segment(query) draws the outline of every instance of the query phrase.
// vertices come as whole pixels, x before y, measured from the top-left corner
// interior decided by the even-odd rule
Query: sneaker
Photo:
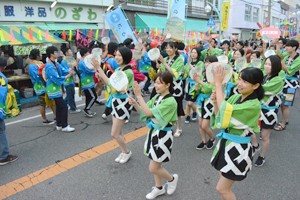
[[[6,159],[0,160],[0,166],[2,166],[15,161],[18,159],[18,156],[10,155],[8,155]]]
[[[201,142],[196,148],[197,150],[201,150],[205,148],[206,148],[206,143]]]
[[[187,116],[185,120],[185,123],[188,124],[190,123],[190,116]]]
[[[61,131],[66,132],[71,132],[75,131],[75,128],[71,127],[70,126],[69,124],[67,127],[66,125],[66,127],[61,129]]]
[[[177,129],[174,135],[174,137],[180,137],[182,133],[182,130],[181,129]]]
[[[81,109],[76,108],[78,109],[74,110],[70,110],[70,114],[73,114],[81,112]]]
[[[55,121],[51,121],[47,119],[47,120],[42,122],[44,126],[45,125],[52,125],[56,122]]]
[[[207,142],[206,147],[206,149],[212,149],[215,143],[215,137],[212,141],[210,138]]]
[[[191,120],[194,121],[198,120],[197,119],[197,113],[195,111],[192,115],[192,116]]]
[[[122,151],[115,160],[115,162],[119,163],[124,153]]]
[[[258,146],[253,146],[252,150],[253,148],[253,156],[256,155],[254,154],[260,150],[260,146],[258,142],[257,145]]]
[[[107,115],[104,113],[103,112],[102,117],[104,120],[107,120]]]
[[[122,155],[120,160],[119,163],[123,164],[127,162],[130,158],[132,154],[132,153],[130,150],[129,153],[123,153],[123,155]]]
[[[263,166],[263,165],[265,162],[265,158],[261,156],[258,156],[257,161],[256,159],[255,166],[258,167]]]
[[[56,130],[60,131],[61,129],[62,131],[62,127],[58,126],[56,126]]]
[[[146,199],[150,199],[148,200],[154,199],[159,196],[165,194],[166,190],[165,191],[164,185],[162,189],[158,189],[157,187],[153,187],[151,192],[146,195]]]
[[[96,115],[96,113],[95,112],[91,112],[88,110],[84,109],[83,111],[86,116],[91,118],[92,117]]]
[[[178,180],[178,176],[177,174],[173,174],[173,179],[174,177],[173,181],[167,183],[167,188],[168,186],[167,190],[167,194],[170,195],[174,193],[176,189]]]
[[[125,120],[125,124],[127,124],[129,121],[130,120]]]

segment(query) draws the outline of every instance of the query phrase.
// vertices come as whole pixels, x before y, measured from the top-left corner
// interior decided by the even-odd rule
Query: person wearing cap
[[[46,52],[48,58],[48,62],[47,62],[45,67],[46,79],[47,79],[46,83],[46,87],[47,93],[50,99],[54,99],[56,106],[56,123],[57,121],[56,129],[65,132],[71,132],[75,131],[75,128],[71,127],[68,123],[68,108],[66,103],[63,99],[62,88],[63,85],[65,80],[74,75],[74,71],[72,70],[69,71],[68,75],[64,76],[63,77],[63,72],[64,68],[57,62],[55,60],[57,59],[58,55],[58,49],[54,46],[51,46],[47,47]]]
[[[2,72],[7,65],[7,60],[2,56],[0,56],[0,166],[5,165],[12,162],[17,160],[19,156],[11,155],[9,153],[9,148],[7,139],[6,134],[6,128],[4,118],[5,120],[7,107],[6,106],[6,98],[8,90],[8,80]]]
[[[30,61],[30,63],[28,67],[28,72],[35,92],[38,97],[38,101],[40,105],[40,113],[43,120],[42,124],[47,125],[51,125],[55,123],[55,121],[51,121],[47,119],[46,112],[46,100],[45,102],[46,88],[45,83],[41,78],[38,73],[39,69],[43,64],[40,60],[42,56],[39,50],[40,49],[32,49],[29,55]],[[54,114],[55,114],[55,106],[51,106],[50,108],[51,108]]]

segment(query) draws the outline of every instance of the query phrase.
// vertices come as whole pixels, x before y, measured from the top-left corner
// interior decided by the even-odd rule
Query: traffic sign
[[[215,22],[212,16],[211,16],[208,21],[207,24],[207,26],[211,27],[215,26]]]

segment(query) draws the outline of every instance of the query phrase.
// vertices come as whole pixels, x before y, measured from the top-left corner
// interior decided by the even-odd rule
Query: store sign
[[[31,50],[34,49],[39,49],[41,53],[41,54],[45,54],[46,53],[46,49],[47,47],[53,45],[51,44],[41,44],[37,45],[29,45],[17,46],[13,46],[15,56],[16,55],[29,55]]]
[[[281,34],[281,32],[278,28],[268,27],[266,28],[264,28],[260,30],[260,33],[263,38],[264,36],[271,39],[279,38]]]
[[[9,1],[1,1],[0,8],[0,21],[7,21],[12,22],[10,21],[31,22],[43,22],[47,21],[56,22],[77,22],[84,23],[82,22],[93,23],[98,23],[103,21],[103,13],[104,13],[103,9],[98,8],[94,6],[87,6],[68,4],[63,4],[58,2],[56,6],[52,9],[50,9],[50,4],[42,2],[28,2],[23,1],[19,2]]]

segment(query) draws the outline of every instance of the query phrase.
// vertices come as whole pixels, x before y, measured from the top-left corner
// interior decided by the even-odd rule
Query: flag
[[[222,17],[221,30],[227,30],[228,28],[229,17],[230,9],[230,2],[223,2],[222,5]]]
[[[99,29],[97,29],[95,35],[95,39],[98,40],[99,36]]]
[[[72,41],[72,30],[69,30],[69,36],[68,40],[71,41]]]
[[[184,21],[185,21],[186,15],[186,0],[169,0],[168,3],[168,14],[167,19],[174,17],[176,17]]]

